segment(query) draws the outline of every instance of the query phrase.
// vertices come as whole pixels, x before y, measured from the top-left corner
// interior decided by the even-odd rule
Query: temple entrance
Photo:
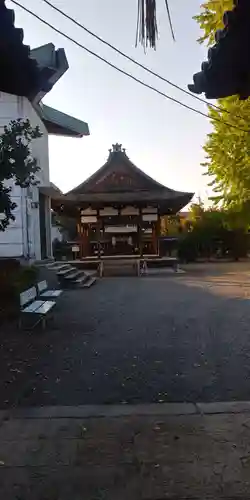
[[[103,255],[135,255],[139,254],[139,243],[138,228],[137,224],[132,223],[137,221],[130,221],[133,222],[129,224],[125,224],[126,221],[120,221],[119,225],[114,219],[105,223],[105,220],[103,223],[102,235],[102,239],[101,244],[103,248]]]
[[[85,252],[85,256],[97,255],[102,256],[140,256],[142,253],[147,254],[155,253],[152,240],[153,236],[153,229],[144,230],[142,231],[138,225],[111,225],[109,224],[98,231],[98,227],[93,227],[87,232],[86,236],[90,242],[86,252],[86,245],[84,246]]]

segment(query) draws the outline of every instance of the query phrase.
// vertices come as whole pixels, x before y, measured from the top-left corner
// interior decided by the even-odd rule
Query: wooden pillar
[[[101,225],[102,223],[98,216],[96,231],[97,246],[98,250],[98,259],[102,258],[101,257]]]
[[[161,220],[159,216],[158,215],[157,228],[157,253],[159,256],[160,252],[160,242],[159,240],[161,232]]]
[[[77,236],[79,248],[80,249],[79,254],[80,260],[82,257],[82,249],[81,232],[81,221],[77,223]]]
[[[89,230],[88,226],[85,226],[81,225],[80,245],[81,251],[80,250],[81,256],[82,259],[88,255],[89,245]]]
[[[154,254],[159,254],[159,245],[160,227],[160,220],[158,217],[158,220],[153,224],[152,231],[152,242]]]
[[[143,249],[142,232],[142,213],[141,209],[139,214],[138,231],[138,241],[139,251],[140,257],[143,257]]]
[[[152,239],[153,253],[156,254],[157,252],[157,244],[156,229],[156,225],[157,224],[153,223],[152,228]]]

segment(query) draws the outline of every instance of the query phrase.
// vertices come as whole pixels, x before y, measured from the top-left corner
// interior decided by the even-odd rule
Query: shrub
[[[32,286],[37,282],[38,274],[38,269],[33,266],[21,266],[20,262],[14,259],[4,259],[0,261],[0,290],[1,304],[0,317],[12,316],[19,311],[19,294],[23,291]]]
[[[195,235],[191,232],[192,233],[187,233],[184,237],[179,240],[178,247],[178,256],[181,261],[186,262],[195,262],[198,257],[198,243],[196,240]]]

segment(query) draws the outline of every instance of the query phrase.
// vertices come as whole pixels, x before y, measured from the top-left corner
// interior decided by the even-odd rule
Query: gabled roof
[[[112,150],[109,151],[109,156],[107,162],[89,178],[68,193],[80,195],[91,193],[119,193],[141,191],[145,191],[166,190],[170,193],[174,191],[164,186],[153,179],[133,164],[128,157],[125,150],[121,146],[120,144],[114,144]]]
[[[160,214],[175,213],[188,204],[193,197],[193,193],[181,192],[168,188],[153,179],[133,164],[120,144],[115,144],[109,154],[107,162],[95,173],[88,179],[65,195],[60,201],[66,205],[70,205],[87,206],[92,205],[103,206],[111,204],[136,204],[156,206],[160,207]]]

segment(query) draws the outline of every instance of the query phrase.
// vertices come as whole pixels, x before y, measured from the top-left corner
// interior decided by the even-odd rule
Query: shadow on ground
[[[237,400],[250,400],[250,344],[249,327],[250,321],[249,284],[248,273],[245,267],[232,268],[224,266],[222,270],[198,277],[189,273],[177,276],[139,278],[115,278],[105,279],[89,290],[67,290],[59,300],[53,321],[45,332],[37,329],[31,333],[19,332],[12,325],[1,332],[0,361],[0,387],[1,407],[44,405],[66,405],[163,402]]]

